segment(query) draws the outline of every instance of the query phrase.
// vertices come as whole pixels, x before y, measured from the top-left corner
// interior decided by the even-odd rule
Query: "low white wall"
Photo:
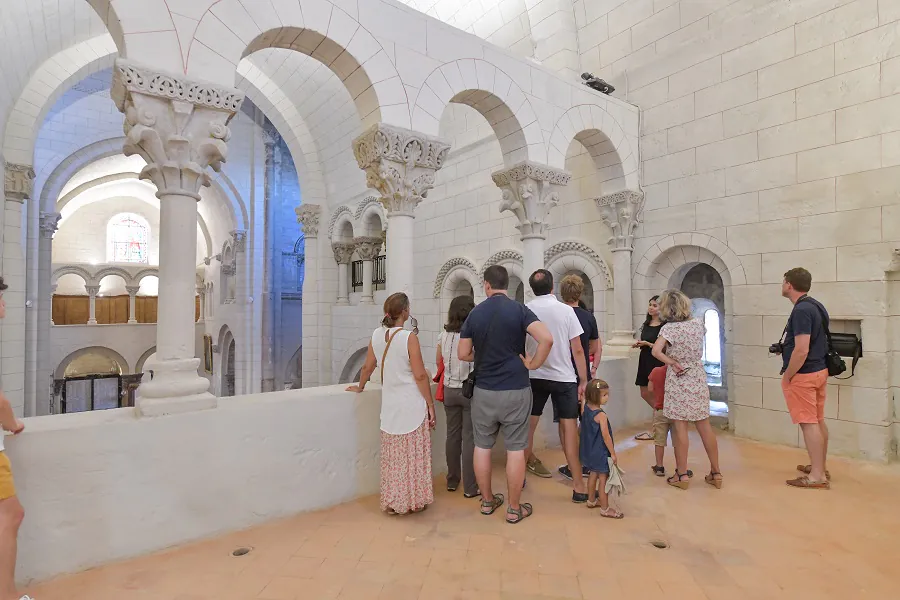
[[[157,418],[137,418],[131,409],[28,418],[24,434],[6,440],[26,518],[19,537],[18,579],[23,582],[45,579],[294,514],[324,508],[378,492],[380,389],[376,386],[360,395],[343,392],[344,386],[330,386],[219,399],[217,409]],[[627,378],[633,377],[632,360],[604,360],[600,375],[609,381],[613,390],[609,411],[614,427],[624,426],[642,406]],[[438,402],[438,426],[432,438],[435,473],[445,472],[445,418]],[[550,409],[546,411],[535,445],[538,449],[559,444]]]

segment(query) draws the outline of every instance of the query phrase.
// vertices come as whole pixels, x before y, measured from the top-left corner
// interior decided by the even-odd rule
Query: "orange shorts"
[[[782,379],[782,389],[793,424],[806,424],[817,423],[824,420],[824,409],[826,397],[826,385],[828,374],[826,369],[814,373],[796,374],[788,385]]]
[[[16,495],[16,491],[13,478],[10,461],[4,451],[0,451],[0,500],[4,500]]]

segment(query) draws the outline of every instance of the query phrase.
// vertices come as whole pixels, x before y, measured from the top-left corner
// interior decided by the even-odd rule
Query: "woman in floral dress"
[[[665,383],[664,416],[671,420],[673,425],[673,439],[676,461],[676,473],[667,480],[669,484],[687,490],[690,482],[687,466],[689,445],[688,422],[693,422],[701,438],[711,465],[710,472],[704,479],[709,484],[721,489],[723,480],[719,466],[717,441],[709,421],[710,409],[710,399],[705,372],[702,361],[705,327],[702,321],[692,318],[691,301],[680,290],[666,290],[659,298],[660,318],[665,322],[653,347],[653,356],[668,366]]]
[[[394,293],[384,303],[384,318],[380,327],[374,331],[358,385],[350,386],[347,391],[362,392],[376,368],[380,369],[382,382],[381,427],[381,509],[391,515],[421,512],[434,501],[431,456],[431,431],[435,426],[435,414],[429,376],[425,368],[417,333],[416,321],[410,317],[409,299],[405,293]],[[407,320],[412,320],[413,331],[402,328]]]

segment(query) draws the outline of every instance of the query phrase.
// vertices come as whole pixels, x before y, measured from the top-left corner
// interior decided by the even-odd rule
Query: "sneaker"
[[[566,464],[561,466],[557,469],[559,474],[571,481],[573,478],[571,471],[568,465]]]
[[[572,499],[572,503],[586,503],[588,500],[588,493],[578,493],[573,490]]]
[[[590,469],[585,466],[583,466],[582,469],[582,474],[585,478],[589,477],[591,472]]]
[[[527,470],[534,475],[543,478],[548,478],[553,477],[551,473],[535,455],[527,462],[526,466]]]

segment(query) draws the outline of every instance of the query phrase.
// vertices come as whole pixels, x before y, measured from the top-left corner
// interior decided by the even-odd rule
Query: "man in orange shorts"
[[[794,306],[786,326],[780,350],[783,358],[782,389],[793,423],[800,425],[810,460],[810,465],[798,465],[798,469],[805,474],[786,482],[789,486],[814,489],[830,489],[830,484],[825,466],[828,442],[828,430],[824,416],[824,408],[828,373],[826,364],[827,340],[824,327],[828,322],[828,314],[823,305],[807,295],[811,287],[811,274],[804,268],[794,268],[785,273],[782,288],[782,295],[791,301]]]
[[[19,597],[15,584],[15,572],[17,549],[17,538],[19,527],[24,517],[24,510],[16,495],[10,462],[4,450],[3,435],[0,431],[0,600],[30,600],[28,596]],[[0,381],[0,426],[5,430],[18,435],[24,428],[24,424],[16,418],[10,403],[2,391],[2,381]],[[2,296],[7,286],[0,275],[0,319],[5,318],[5,302]]]

